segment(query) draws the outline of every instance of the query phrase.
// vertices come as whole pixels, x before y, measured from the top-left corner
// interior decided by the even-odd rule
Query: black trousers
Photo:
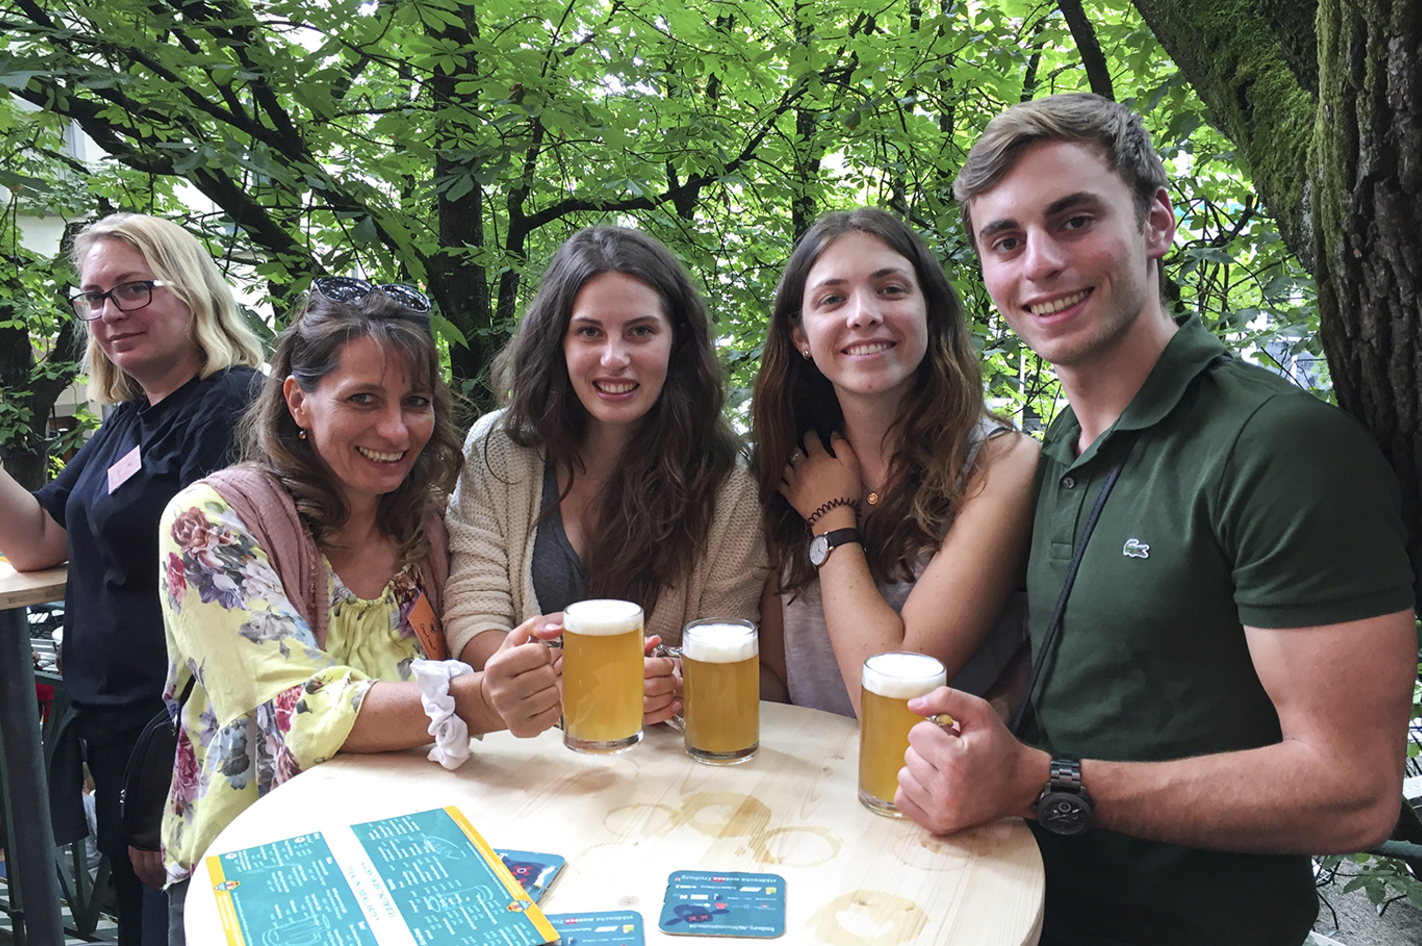
[[[126,767],[134,746],[145,725],[163,707],[160,699],[148,704],[115,708],[95,706],[75,706],[76,716],[73,724],[84,743],[84,757],[95,785],[98,849],[109,858],[111,882],[115,891],[119,946],[165,946],[167,940],[165,900],[162,893],[145,887],[134,872],[128,856],[128,847],[122,833],[120,801]],[[145,900],[153,901],[145,910]]]

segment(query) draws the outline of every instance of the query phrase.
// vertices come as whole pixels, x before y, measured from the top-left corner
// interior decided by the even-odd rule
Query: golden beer
[[[682,644],[684,738],[686,751],[694,760],[711,764],[731,764],[750,760],[758,751],[759,725],[759,672],[758,641],[755,626],[748,621],[710,618],[692,622],[684,628]]]
[[[563,724],[565,745],[580,752],[613,753],[628,749],[642,739],[643,693],[643,611],[636,603],[607,599],[593,599],[570,604],[563,613]]]
[[[940,661],[924,654],[891,652],[870,656],[863,665],[860,717],[859,800],[876,813],[894,817],[903,817],[893,804],[899,770],[903,767],[910,729],[925,718],[909,710],[908,699],[927,694],[946,683],[946,672]]]

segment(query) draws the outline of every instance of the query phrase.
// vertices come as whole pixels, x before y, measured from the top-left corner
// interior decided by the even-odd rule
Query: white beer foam
[[[940,661],[930,656],[916,653],[897,652],[877,654],[867,660],[862,671],[862,682],[864,689],[890,699],[908,699],[925,694],[946,683],[946,671]]]
[[[747,660],[758,654],[758,637],[753,629],[734,624],[703,624],[687,628],[683,634],[682,651],[685,658],[706,663],[729,663]]]
[[[569,604],[564,611],[563,624],[566,631],[587,636],[608,636],[643,630],[643,610],[635,603],[613,599],[590,599]]]

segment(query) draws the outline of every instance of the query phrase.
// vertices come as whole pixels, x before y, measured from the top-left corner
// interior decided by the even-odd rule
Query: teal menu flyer
[[[525,946],[539,946],[557,941],[558,934],[499,858],[457,808],[451,806],[302,836],[206,858],[227,946]]]

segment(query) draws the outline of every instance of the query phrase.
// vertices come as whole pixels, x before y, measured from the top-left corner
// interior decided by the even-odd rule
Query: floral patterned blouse
[[[236,514],[210,486],[198,482],[179,492],[166,508],[160,526],[160,589],[170,663],[164,697],[173,713],[190,678],[197,680],[182,711],[173,784],[162,828],[165,866],[170,883],[184,880],[221,830],[259,797],[304,770],[331,758],[344,744],[366,693],[375,680],[411,680],[410,661],[425,654],[407,617],[422,590],[411,566],[395,576],[378,599],[361,599],[347,589],[327,562],[331,607],[325,647],[320,646],[286,594],[265,553]]]

